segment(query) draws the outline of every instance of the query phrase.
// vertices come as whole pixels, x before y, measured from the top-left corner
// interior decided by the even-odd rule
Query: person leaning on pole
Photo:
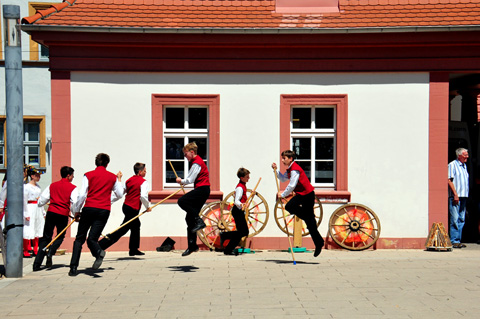
[[[123,196],[124,189],[121,183],[122,173],[119,171],[116,175],[106,170],[111,158],[106,153],[99,153],[95,159],[96,170],[88,172],[84,175],[75,210],[75,220],[79,222],[76,238],[73,245],[73,250],[70,265],[69,277],[78,275],[78,268],[82,247],[86,240],[91,253],[96,259],[92,266],[93,269],[98,269],[102,264],[105,252],[99,245],[98,240],[109,218],[112,202],[119,199]]]
[[[449,233],[450,239],[454,248],[463,248],[467,246],[461,243],[462,232],[465,222],[466,205],[469,193],[469,176],[466,165],[467,160],[469,156],[468,151],[464,148],[457,148],[456,153],[457,159],[448,164],[448,175],[449,197]]]
[[[58,238],[53,243],[50,247],[47,254],[44,250],[47,245],[51,242],[53,235],[54,227],[58,234],[67,227],[69,215],[76,205],[78,194],[77,187],[72,182],[74,175],[74,169],[68,166],[64,166],[60,169],[61,179],[49,185],[42,193],[38,201],[38,206],[41,207],[50,202],[46,215],[45,224],[42,236],[39,241],[39,249],[33,264],[33,271],[39,271],[46,253],[47,258],[46,265],[47,268],[52,268],[52,257],[63,242],[65,236],[65,232]]]

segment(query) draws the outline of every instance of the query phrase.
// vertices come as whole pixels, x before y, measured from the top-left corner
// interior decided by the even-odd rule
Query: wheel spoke
[[[376,238],[372,236],[363,230],[361,229],[358,230],[361,231],[372,239]]]
[[[351,233],[350,229],[349,231],[348,229],[347,235],[346,235],[341,243],[343,245],[345,241]]]

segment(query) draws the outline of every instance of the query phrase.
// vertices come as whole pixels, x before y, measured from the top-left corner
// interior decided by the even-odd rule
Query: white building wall
[[[267,199],[270,209],[270,219],[266,228],[259,236],[285,236],[276,225],[273,215],[276,187],[270,163],[279,159],[279,107],[281,94],[348,94],[348,189],[352,195],[352,201],[367,205],[377,213],[382,225],[381,237],[426,237],[428,232],[428,117],[429,78],[427,73],[368,74],[262,73],[240,73],[234,74],[212,73],[161,73],[99,73],[75,72],[71,74],[72,118],[72,165],[76,171],[76,184],[80,187],[82,174],[94,168],[94,156],[100,152],[106,152],[112,157],[108,169],[113,172],[122,171],[127,180],[133,173],[132,166],[137,161],[145,162],[151,170],[151,120],[152,94],[220,94],[220,176],[221,190],[227,195],[237,184],[236,171],[241,165],[251,171],[250,189],[262,177],[258,192]],[[186,236],[185,213],[175,204],[162,204],[151,213],[142,217],[142,236]],[[105,232],[115,229],[122,222],[121,202],[114,204]],[[324,205],[324,216],[320,231],[326,236],[328,220],[337,204]],[[238,133],[244,133],[239,141]]]

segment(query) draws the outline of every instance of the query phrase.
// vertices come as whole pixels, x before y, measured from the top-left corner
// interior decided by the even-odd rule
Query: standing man
[[[122,173],[119,171],[116,175],[106,170],[110,160],[109,156],[104,153],[99,153],[95,159],[96,169],[85,174],[83,178],[82,185],[75,210],[75,219],[79,222],[77,234],[74,243],[70,266],[69,276],[76,276],[83,244],[87,239],[87,244],[92,254],[96,259],[92,266],[93,269],[98,269],[102,264],[105,252],[99,245],[98,240],[108,220],[111,208],[111,202],[117,200],[123,196],[124,189],[121,184]]]
[[[70,211],[74,209],[77,201],[78,193],[76,186],[71,183],[74,177],[74,168],[67,166],[63,166],[60,171],[61,176],[61,180],[53,183],[43,191],[38,201],[38,206],[41,207],[50,202],[46,216],[43,234],[39,241],[39,247],[37,255],[33,264],[33,271],[37,271],[41,269],[41,265],[45,256],[44,248],[51,242],[53,235],[54,227],[56,230],[57,234],[67,227]],[[65,232],[50,246],[47,256],[46,267],[51,269],[52,265],[52,257],[60,246],[64,239]]]
[[[122,210],[125,216],[122,225],[130,221],[138,215],[142,204],[143,204],[147,212],[150,212],[151,210],[148,198],[149,184],[145,179],[147,171],[145,164],[137,162],[133,167],[135,175],[134,175],[126,181],[125,186],[126,195]],[[141,224],[139,219],[137,218],[113,233],[99,241],[100,247],[104,250],[106,249],[115,243],[130,230],[129,249],[129,256],[144,255],[146,254],[139,250],[140,240],[140,228]]]
[[[449,235],[454,248],[463,248],[467,246],[461,243],[462,232],[465,222],[466,203],[469,193],[469,176],[466,165],[467,160],[469,156],[468,151],[464,148],[457,148],[456,153],[457,159],[448,164],[448,175],[449,197]]]

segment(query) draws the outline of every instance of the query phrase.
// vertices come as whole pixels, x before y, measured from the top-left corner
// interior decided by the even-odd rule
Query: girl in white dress
[[[43,235],[43,231],[45,220],[45,210],[37,205],[37,201],[41,194],[41,188],[37,183],[40,179],[40,173],[34,167],[30,166],[27,171],[27,174],[30,179],[28,183],[24,185],[24,229],[23,236],[24,240],[23,251],[24,257],[31,257],[30,253],[31,247],[30,240],[33,240],[33,252],[35,256],[38,251],[38,244],[39,238]]]

